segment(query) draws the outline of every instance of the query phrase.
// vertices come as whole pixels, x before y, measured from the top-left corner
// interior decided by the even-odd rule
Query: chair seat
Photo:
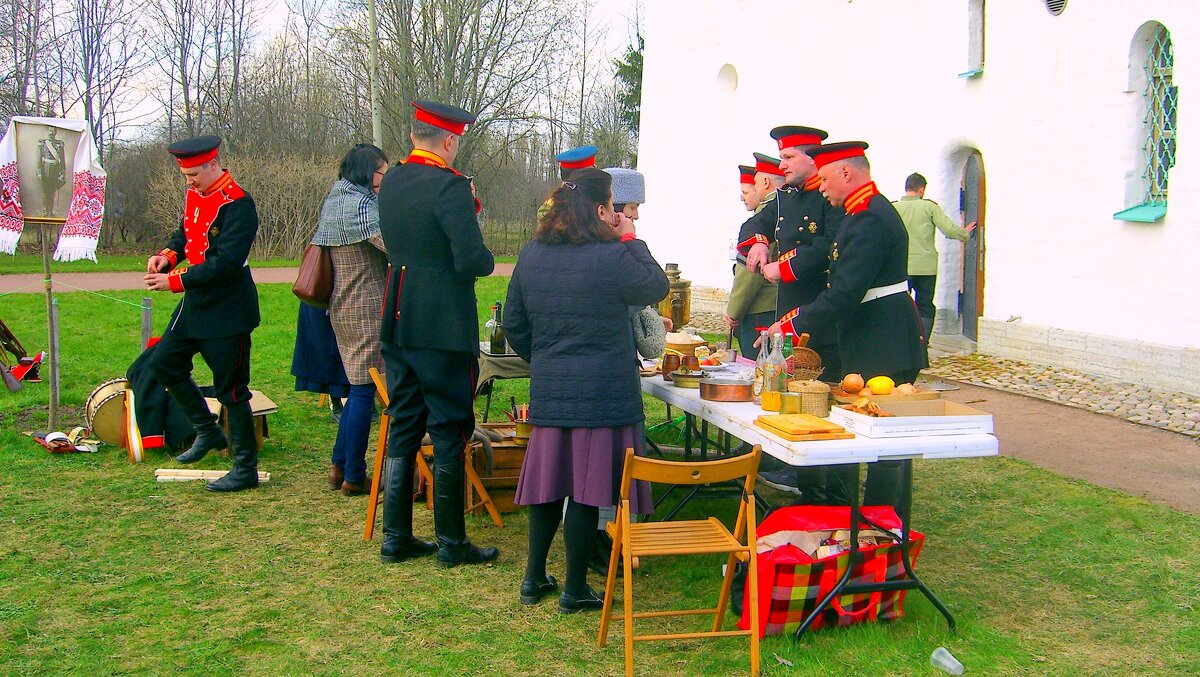
[[[664,522],[636,523],[630,525],[630,554],[634,556],[648,556],[674,554],[724,553],[746,551],[747,547],[739,542],[721,522],[715,518],[703,520]],[[608,525],[609,534],[615,539],[620,537],[615,532],[615,522]]]

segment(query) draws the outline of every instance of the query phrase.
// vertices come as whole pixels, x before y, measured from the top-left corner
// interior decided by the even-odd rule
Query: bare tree
[[[130,85],[151,62],[151,50],[141,38],[142,28],[139,21],[147,5],[145,0],[71,0],[69,15],[69,47],[66,51],[76,97],[69,107],[80,104],[98,142],[100,155],[103,160],[116,137],[118,129],[129,113],[142,100]]]

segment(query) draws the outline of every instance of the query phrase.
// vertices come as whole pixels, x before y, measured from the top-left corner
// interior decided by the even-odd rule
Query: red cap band
[[[559,162],[561,169],[577,169],[590,167],[594,167],[596,163],[596,158],[593,156],[582,160],[566,162]]]
[[[740,176],[740,183],[753,185],[755,181],[755,174],[743,173]]]
[[[762,161],[756,161],[755,169],[756,171],[778,176],[784,176],[784,172],[778,166],[768,162]]]
[[[820,145],[823,139],[819,136],[814,134],[798,134],[780,137],[778,140],[778,147],[780,150],[791,147],[809,145]]]
[[[213,149],[199,154],[184,158],[176,157],[177,164],[181,168],[193,168],[204,164],[214,159],[218,156],[218,147]]]
[[[415,119],[437,127],[453,134],[461,136],[465,129],[467,123],[459,123],[451,121],[433,114],[420,108],[415,107]]]
[[[853,147],[840,150],[820,153],[813,156],[814,163],[818,169],[833,162],[853,157],[865,157],[865,149],[858,147]]]

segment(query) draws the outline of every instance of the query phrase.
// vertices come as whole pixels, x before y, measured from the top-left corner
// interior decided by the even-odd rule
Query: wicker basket
[[[794,378],[801,381],[818,379],[823,370],[823,365],[820,355],[812,349],[798,346],[793,349]]]
[[[802,381],[793,381],[788,384],[788,391],[800,394],[800,413],[814,415],[820,417],[827,417],[830,412],[830,387],[825,383],[814,380],[804,380]]]

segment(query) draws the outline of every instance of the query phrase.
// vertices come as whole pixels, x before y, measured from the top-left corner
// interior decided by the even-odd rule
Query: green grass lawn
[[[50,266],[51,273],[104,272],[117,272],[144,271],[147,259],[152,252],[153,246],[148,244],[146,254],[107,254],[103,252],[97,252],[97,261],[84,260],[69,262],[59,262],[51,260]],[[0,274],[42,273],[41,255],[22,252],[14,256],[0,255]],[[293,267],[299,265],[299,259],[275,259],[259,260],[251,260],[254,267]]]
[[[136,255],[122,254],[109,255],[99,251],[96,263],[89,260],[69,262],[70,263],[51,261],[51,273],[78,272],[124,272],[144,270],[149,253]],[[16,256],[0,255],[0,274],[42,273],[42,261],[39,255],[20,253]],[[299,265],[299,259],[252,260],[253,267],[295,267]],[[495,261],[505,263],[515,263],[517,256],[497,256]]]
[[[0,674],[332,674],[613,675],[624,672],[619,624],[606,649],[596,647],[597,614],[559,615],[552,598],[531,609],[517,604],[526,544],[526,517],[514,512],[498,530],[485,518],[467,518],[472,539],[503,551],[495,566],[436,569],[431,558],[394,566],[378,563],[378,542],[361,541],[366,500],[326,491],[324,478],[335,428],[313,394],[294,394],[289,373],[297,302],[286,285],[260,286],[264,323],[254,334],[253,386],[280,403],[260,463],[273,480],[256,491],[214,496],[197,483],[154,483],[153,468],[177,465],[157,451],[146,462],[131,466],[124,451],[107,446],[95,455],[50,456],[20,432],[45,425],[46,385],[31,384],[18,393],[0,396],[0,608]],[[957,616],[960,629],[951,635],[933,607],[919,595],[907,596],[908,617],[894,623],[818,632],[797,643],[787,637],[770,637],[761,646],[765,674],[934,675],[928,655],[939,644],[950,648],[971,675],[1195,674],[1200,664],[1198,542],[1187,535],[1200,527],[1198,518],[1005,458],[919,462],[916,467],[915,526],[929,538],[917,568]],[[94,385],[122,373],[138,352],[139,311],[91,295],[61,294],[63,428],[83,423],[80,409]],[[634,580],[638,603],[679,607],[707,602],[718,588],[719,560],[645,559]],[[740,639],[638,644],[639,675],[745,674],[745,641]],[[2,317],[30,351],[45,346],[44,299],[38,293],[5,296]],[[479,282],[480,311],[504,295],[505,278]],[[500,401],[527,396],[525,381],[506,381],[496,388]],[[416,533],[432,537],[431,514],[417,507]],[[551,550],[550,572],[563,578],[561,537]],[[663,407],[647,401],[650,423],[663,420]],[[225,468],[228,461],[210,457],[200,467]],[[136,303],[142,291],[113,294]]]

